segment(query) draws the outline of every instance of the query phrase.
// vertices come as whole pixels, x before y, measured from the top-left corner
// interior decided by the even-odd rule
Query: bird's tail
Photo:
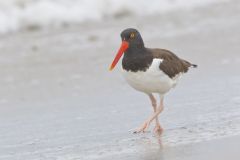
[[[183,60],[187,66],[188,67],[197,68],[198,66],[199,65],[193,64],[185,60]]]
[[[195,64],[191,64],[191,67],[196,68],[199,66]]]

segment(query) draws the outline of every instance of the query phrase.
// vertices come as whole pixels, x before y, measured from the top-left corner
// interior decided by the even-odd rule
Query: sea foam
[[[129,13],[138,16],[161,13],[181,8],[192,8],[198,6],[205,5],[216,2],[218,2],[221,0],[196,0],[192,1],[186,0],[153,0],[149,1],[143,0],[131,0],[133,1],[125,0],[60,0],[0,0],[0,33],[3,33],[16,31],[22,28],[35,27],[50,27],[59,26],[65,24],[74,24],[79,23],[90,20],[98,20],[100,21],[107,17],[116,17],[125,13]]]

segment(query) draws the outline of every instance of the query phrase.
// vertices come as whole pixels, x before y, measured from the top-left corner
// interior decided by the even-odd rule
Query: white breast
[[[164,94],[167,92],[177,84],[177,82],[181,76],[182,75],[181,73],[176,76],[173,78],[168,77],[164,72],[159,69],[160,63],[164,60],[160,59],[153,59],[153,61],[150,67],[145,71],[141,71],[135,72],[127,71],[123,69],[123,74],[126,80],[134,89],[147,93],[155,93]]]

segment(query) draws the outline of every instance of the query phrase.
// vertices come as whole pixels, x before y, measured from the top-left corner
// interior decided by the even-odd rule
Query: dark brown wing
[[[161,70],[171,78],[172,78],[178,74],[182,72],[183,73],[187,72],[189,67],[197,67],[197,65],[194,65],[189,62],[185,60],[181,59],[175,55],[175,54],[170,51],[163,49],[147,49],[152,53],[153,57],[154,58],[158,58],[163,59],[163,60],[159,67]]]

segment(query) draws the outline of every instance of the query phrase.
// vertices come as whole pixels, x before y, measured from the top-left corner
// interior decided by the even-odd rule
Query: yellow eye
[[[135,36],[134,32],[133,34],[132,32],[130,35],[130,38],[134,38]]]

